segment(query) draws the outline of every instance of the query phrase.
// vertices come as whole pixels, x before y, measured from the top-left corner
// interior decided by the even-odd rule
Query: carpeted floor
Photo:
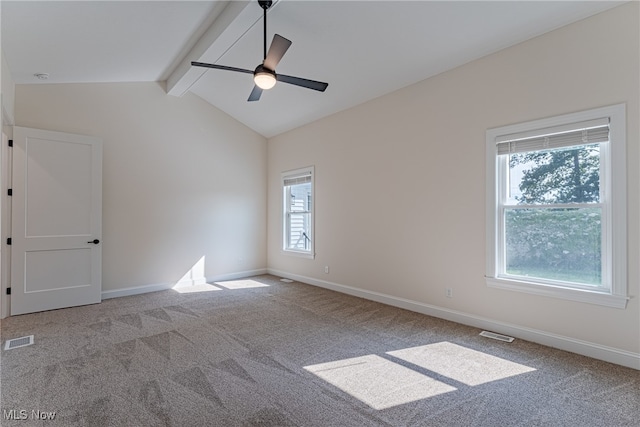
[[[2,340],[35,334],[35,345],[1,352],[1,426],[340,426],[640,426],[640,372],[520,340],[509,344],[481,337],[476,329],[299,283],[284,283],[272,276],[260,276],[249,279],[219,283],[180,293],[173,290],[108,300],[102,304],[13,317],[2,320]],[[35,420],[39,414],[55,413],[54,420]]]

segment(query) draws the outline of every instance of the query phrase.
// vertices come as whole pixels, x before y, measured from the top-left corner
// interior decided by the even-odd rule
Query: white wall
[[[179,98],[169,97],[158,83],[121,83],[116,84],[41,84],[16,86],[16,125],[21,126],[97,136],[104,139],[103,171],[103,291],[109,296],[119,295],[118,290],[149,285],[164,285],[177,282],[204,256],[204,276],[196,270],[194,279],[213,279],[241,272],[249,273],[266,269],[266,139],[191,93]]]
[[[375,298],[381,293],[399,302],[413,302],[441,313],[457,313],[459,319],[489,319],[496,325],[511,325],[524,336],[552,337],[621,355],[640,369],[639,206],[639,114],[639,3],[632,2],[473,62],[362,105],[270,139],[268,145],[268,263],[270,270],[324,285]],[[624,310],[488,288],[485,284],[485,131],[490,128],[624,102],[627,106],[629,294],[632,298]],[[316,260],[289,257],[281,252],[281,171],[315,165]],[[444,297],[447,286],[453,289],[453,298]],[[323,274],[324,265],[330,266],[330,274]]]

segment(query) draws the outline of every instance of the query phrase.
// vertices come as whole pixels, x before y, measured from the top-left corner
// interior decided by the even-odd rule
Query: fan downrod
[[[267,56],[267,10],[272,6],[272,0],[258,0],[259,5],[263,8],[263,49],[264,53],[263,56],[263,60],[265,60]]]

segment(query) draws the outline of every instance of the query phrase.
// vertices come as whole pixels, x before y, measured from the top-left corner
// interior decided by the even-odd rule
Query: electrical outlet
[[[448,298],[452,298],[453,296],[453,292],[452,288],[446,288],[446,297]]]
[[[329,274],[329,266],[325,266],[324,268],[324,272],[325,274]]]

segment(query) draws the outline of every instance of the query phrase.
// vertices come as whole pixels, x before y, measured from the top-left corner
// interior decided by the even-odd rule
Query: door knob
[[[98,244],[101,242],[97,239],[95,239],[92,241],[87,242],[87,243]]]

